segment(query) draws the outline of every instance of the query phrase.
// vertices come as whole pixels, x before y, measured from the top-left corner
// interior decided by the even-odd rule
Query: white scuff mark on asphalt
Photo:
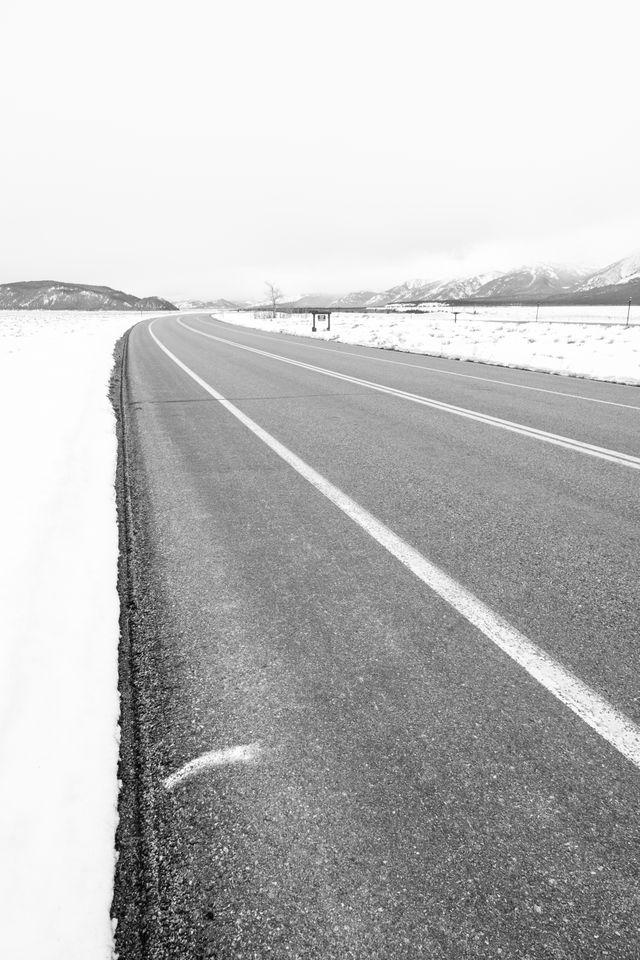
[[[430,561],[275,438],[212,387],[167,348],[154,333],[152,322],[148,329],[153,340],[171,360],[281,458],[417,577],[547,690],[637,767],[640,768],[640,728],[613,705],[515,628],[467,589]]]
[[[190,326],[177,317],[178,325],[198,335],[259,355],[353,384],[366,387],[375,391],[498,428],[609,462],[634,469],[640,469],[640,458],[632,455],[588,443],[497,417],[422,396],[374,382],[340,373],[332,370],[279,355],[207,333]]]
[[[186,780],[208,768],[251,762],[255,760],[262,751],[260,744],[257,742],[248,744],[210,751],[190,761],[174,773],[163,780],[163,785],[167,790],[171,790]]]

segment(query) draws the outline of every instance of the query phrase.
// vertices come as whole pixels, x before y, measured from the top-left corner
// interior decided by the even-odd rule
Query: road
[[[639,607],[640,389],[263,333],[188,314],[141,322],[129,336],[123,390],[128,498],[128,650],[123,662],[123,815],[116,901],[120,957],[131,958],[579,958],[640,957],[638,786],[640,782]]]

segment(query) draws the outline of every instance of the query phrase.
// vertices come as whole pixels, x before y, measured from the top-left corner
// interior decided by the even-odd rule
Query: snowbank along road
[[[123,391],[127,577],[123,652],[123,813],[115,906],[120,957],[430,957],[628,957],[638,942],[637,792],[640,772],[638,488],[640,389],[614,385],[325,344],[231,327],[205,315],[140,322],[129,336]]]

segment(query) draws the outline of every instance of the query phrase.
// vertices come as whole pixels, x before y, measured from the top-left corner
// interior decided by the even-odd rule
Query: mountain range
[[[640,301],[640,252],[614,262],[597,271],[547,264],[525,265],[505,272],[495,271],[474,276],[431,280],[410,280],[379,292],[368,290],[355,291],[339,296],[323,293],[306,295],[286,306],[345,309],[380,308],[395,305],[410,305],[430,302],[500,304],[537,303],[614,305]],[[177,306],[163,298],[153,296],[141,298],[109,287],[52,281],[24,281],[0,285],[0,310],[131,310],[154,311],[184,309],[230,310],[252,306],[249,302],[223,299],[181,301]]]
[[[597,271],[542,263],[522,266],[505,272],[495,271],[474,276],[442,280],[411,280],[380,292],[355,291],[334,299],[326,295],[310,295],[294,302],[293,306],[310,306],[357,309],[430,302],[504,304],[547,302],[562,304],[626,304],[630,298],[640,303],[640,253],[621,259]]]
[[[124,311],[131,310],[154,311],[177,309],[175,305],[164,299],[157,297],[140,298],[105,286],[96,286],[54,281],[23,281],[0,285],[0,310],[75,310],[90,311],[113,310]]]
[[[182,300],[177,302],[177,305],[180,310],[229,310],[245,308],[250,305],[248,301],[232,301],[224,298],[220,298],[215,300],[200,299]]]

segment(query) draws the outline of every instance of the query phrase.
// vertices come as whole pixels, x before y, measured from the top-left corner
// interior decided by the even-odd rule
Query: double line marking
[[[177,323],[184,328],[200,336],[261,356],[305,369],[311,372],[327,376],[426,406],[441,411],[505,430],[632,469],[640,469],[640,458],[614,450],[598,446],[487,414],[450,404],[371,381],[344,374],[325,368],[236,342],[195,328],[177,317]]]

